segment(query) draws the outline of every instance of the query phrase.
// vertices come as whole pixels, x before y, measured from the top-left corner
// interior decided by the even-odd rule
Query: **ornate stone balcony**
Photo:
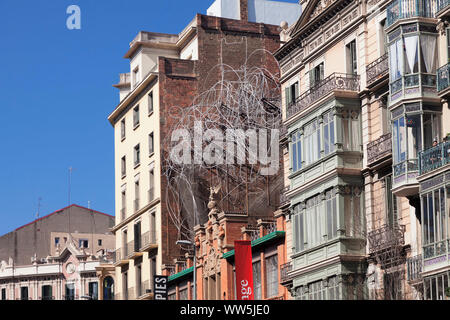
[[[156,231],[154,230],[146,232],[142,235],[142,239],[140,251],[143,252],[147,251],[151,251],[152,249],[156,249],[158,246],[156,236]]]
[[[316,85],[305,92],[298,97],[295,103],[288,107],[287,112],[287,119],[298,113],[306,109],[306,108],[327,95],[332,92],[337,90],[344,91],[359,92],[360,88],[359,76],[357,75],[338,73],[334,73],[329,76],[323,80]]]
[[[382,56],[368,65],[366,68],[367,78],[367,87],[370,87],[376,83],[383,79],[388,79],[389,71],[389,64],[388,53],[387,53]]]
[[[376,140],[369,143],[367,147],[368,165],[372,165],[392,155],[392,145],[391,132],[382,136]]]
[[[438,5],[438,0],[393,0],[387,8],[387,18],[386,27],[389,27],[399,20],[404,19],[419,17],[434,18],[437,11]]]

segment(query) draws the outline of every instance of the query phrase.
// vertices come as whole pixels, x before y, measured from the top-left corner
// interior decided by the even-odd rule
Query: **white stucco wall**
[[[248,0],[248,16],[250,22],[264,23],[268,24],[279,25],[283,21],[287,21],[289,25],[293,24],[299,19],[301,12],[301,5],[297,3],[290,3],[278,1],[264,0]],[[239,0],[216,0],[207,11],[207,15],[233,19],[240,19],[239,8]]]

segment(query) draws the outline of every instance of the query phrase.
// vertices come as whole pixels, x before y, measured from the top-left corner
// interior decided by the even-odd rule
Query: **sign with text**
[[[168,300],[168,277],[166,276],[155,275],[154,278],[154,300]]]
[[[235,241],[235,265],[237,293],[237,300],[254,300],[253,283],[252,260],[251,241]]]

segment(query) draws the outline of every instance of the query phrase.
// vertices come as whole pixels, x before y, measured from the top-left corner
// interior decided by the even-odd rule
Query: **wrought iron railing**
[[[437,3],[437,8],[436,13],[438,13],[450,5],[450,0],[438,0]]]
[[[424,260],[434,259],[433,258],[445,256],[446,259],[448,250],[447,245],[449,245],[450,240],[444,240],[442,241],[437,242],[430,244],[429,244],[423,247],[423,252]]]
[[[382,136],[376,140],[368,144],[367,148],[368,164],[374,163],[374,162],[383,158],[388,155],[392,154],[392,138],[391,133],[389,133]]]
[[[413,281],[421,279],[420,273],[422,272],[422,268],[423,264],[422,255],[420,255],[407,259],[407,280],[409,281]]]
[[[121,261],[123,256],[122,253],[122,248],[120,248],[116,250],[113,255],[113,263],[117,263]]]
[[[288,186],[284,188],[283,188],[280,193],[280,206],[283,206],[289,204],[290,200],[288,198],[286,194],[290,189],[290,187]]]
[[[438,69],[437,72],[437,91],[440,92],[446,89],[450,86],[450,76],[449,78],[450,72],[450,64],[446,64]]]
[[[143,281],[136,289],[136,297],[141,297],[147,294],[151,293],[152,289],[150,283],[151,283],[150,280],[145,280],[147,281]]]
[[[437,0],[393,0],[387,8],[387,18],[386,27],[390,26],[400,19],[403,19],[417,17],[423,17],[434,18],[438,8]]]
[[[360,88],[359,79],[358,75],[338,73],[333,73],[313,87],[308,90],[299,96],[294,104],[290,106],[288,106],[287,115],[288,118],[292,116],[297,113],[302,111],[309,106],[326,95],[335,90],[351,91],[358,92]]]
[[[387,249],[392,249],[396,247],[403,246],[405,242],[404,237],[405,232],[406,228],[404,225],[395,225],[391,226],[389,225],[385,225],[368,233],[368,237],[369,245],[369,252],[373,253]]]
[[[367,84],[369,85],[389,74],[389,57],[388,53],[387,53],[382,56],[368,65],[366,68],[367,78]]]
[[[134,252],[135,246],[135,241],[133,240],[127,243],[127,253],[126,251],[125,257],[129,258],[130,257],[134,254],[135,250]]]
[[[156,233],[156,232],[154,229],[143,234],[141,238],[142,240],[140,249],[142,250],[150,245],[155,244],[157,244]]]
[[[291,278],[290,273],[293,269],[293,265],[291,261],[280,266],[280,278],[281,282],[286,282],[290,280]]]
[[[420,175],[428,173],[444,166],[450,162],[450,140],[445,142],[441,143],[436,146],[426,150],[419,153]]]

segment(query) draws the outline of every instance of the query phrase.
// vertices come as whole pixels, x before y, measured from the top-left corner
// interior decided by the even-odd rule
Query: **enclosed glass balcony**
[[[387,8],[387,17],[386,28],[392,25],[400,19],[404,19],[416,17],[421,17],[434,18],[437,11],[438,5],[438,0],[394,0]]]
[[[450,8],[450,0],[438,0],[437,3],[437,5],[436,16],[440,16],[444,11],[445,10]]]

